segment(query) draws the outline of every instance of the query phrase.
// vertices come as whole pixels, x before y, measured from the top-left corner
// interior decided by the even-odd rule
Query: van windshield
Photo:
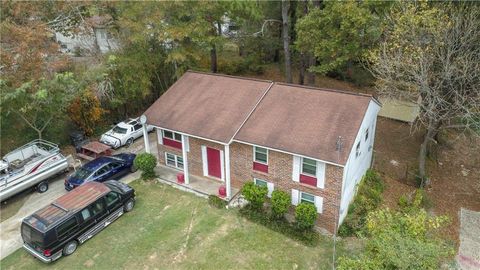
[[[88,176],[93,172],[89,170],[84,168],[79,168],[81,169],[78,169],[74,175],[74,178],[80,179],[84,179],[88,177]]]
[[[43,234],[35,229],[24,223],[22,223],[21,229],[23,241],[32,245],[32,246],[36,248],[37,247],[44,248],[44,241]]]

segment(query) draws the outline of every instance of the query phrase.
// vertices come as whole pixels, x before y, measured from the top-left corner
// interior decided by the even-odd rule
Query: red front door
[[[207,151],[208,175],[214,177],[221,178],[221,167],[220,154],[220,150],[209,148],[207,146]]]

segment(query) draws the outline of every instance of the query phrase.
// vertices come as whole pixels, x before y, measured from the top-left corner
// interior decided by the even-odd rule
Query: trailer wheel
[[[47,191],[48,189],[48,182],[46,181],[42,181],[44,182],[39,183],[36,188],[39,193],[43,193]]]

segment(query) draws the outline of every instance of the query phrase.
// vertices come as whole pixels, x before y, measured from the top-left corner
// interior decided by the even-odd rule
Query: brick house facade
[[[232,187],[238,190],[247,182],[251,181],[268,187],[270,195],[273,190],[282,190],[291,195],[293,207],[302,201],[314,203],[318,213],[317,225],[333,233],[343,220],[355,193],[356,187],[370,165],[372,156],[376,119],[380,105],[372,96],[335,90],[312,88],[220,75],[188,72],[145,112],[147,123],[154,126],[157,131],[158,162],[184,171],[186,185],[190,175],[216,180],[226,187],[227,200],[233,198]],[[144,137],[148,142],[146,133]]]

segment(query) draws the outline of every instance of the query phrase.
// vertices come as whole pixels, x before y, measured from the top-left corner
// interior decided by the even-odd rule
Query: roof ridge
[[[188,69],[186,72],[208,75],[220,77],[224,77],[231,78],[247,80],[254,81],[265,82],[270,83],[274,83],[274,81],[261,79],[249,77],[238,76],[223,74],[219,73],[215,73],[200,71]]]
[[[303,88],[315,90],[326,91],[330,92],[334,92],[344,94],[354,95],[358,96],[362,96],[366,97],[375,98],[372,94],[360,93],[344,90],[335,89],[327,88],[316,87],[312,86],[301,85],[290,83],[279,82],[275,82],[275,84],[289,86]]]

